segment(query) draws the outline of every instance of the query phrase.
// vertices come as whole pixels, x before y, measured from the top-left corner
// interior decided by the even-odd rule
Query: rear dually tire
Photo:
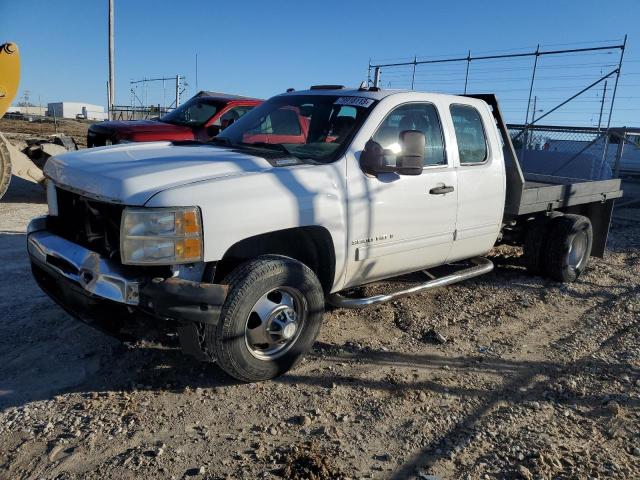
[[[559,282],[573,282],[583,273],[587,266],[591,252],[593,240],[593,232],[590,220],[585,216],[568,214],[554,218],[550,221],[544,250],[543,267],[546,275]]]

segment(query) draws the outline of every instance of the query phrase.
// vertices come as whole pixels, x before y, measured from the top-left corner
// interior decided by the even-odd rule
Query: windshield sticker
[[[355,97],[340,97],[333,103],[336,105],[342,105],[357,106],[367,108],[371,106],[374,102],[374,99],[363,97]]]

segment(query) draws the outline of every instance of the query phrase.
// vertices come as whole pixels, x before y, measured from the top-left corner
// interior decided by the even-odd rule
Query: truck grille
[[[120,228],[123,206],[97,201],[56,187],[58,207],[58,216],[48,216],[47,228],[53,233],[82,246],[107,258],[120,262]]]

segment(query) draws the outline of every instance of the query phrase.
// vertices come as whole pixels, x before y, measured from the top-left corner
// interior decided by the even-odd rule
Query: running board
[[[337,293],[332,294],[327,297],[327,302],[336,307],[341,308],[355,309],[388,301],[412,294],[448,285],[479,276],[488,273],[493,270],[494,266],[492,262],[488,259],[483,257],[477,257],[469,260],[476,265],[475,266],[463,269],[455,273],[439,278],[435,278],[427,272],[433,279],[419,285],[393,293],[362,298],[349,298]]]

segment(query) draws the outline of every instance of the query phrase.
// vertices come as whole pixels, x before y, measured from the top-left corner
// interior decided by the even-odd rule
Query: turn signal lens
[[[199,220],[197,216],[197,212],[193,211],[184,211],[180,217],[176,219],[177,227],[177,231],[181,231],[185,234],[193,234],[199,232]]]
[[[178,241],[177,241],[175,245],[175,257],[178,262],[193,261],[194,258],[200,259],[202,256],[202,249],[201,242],[199,238],[190,238]]]

